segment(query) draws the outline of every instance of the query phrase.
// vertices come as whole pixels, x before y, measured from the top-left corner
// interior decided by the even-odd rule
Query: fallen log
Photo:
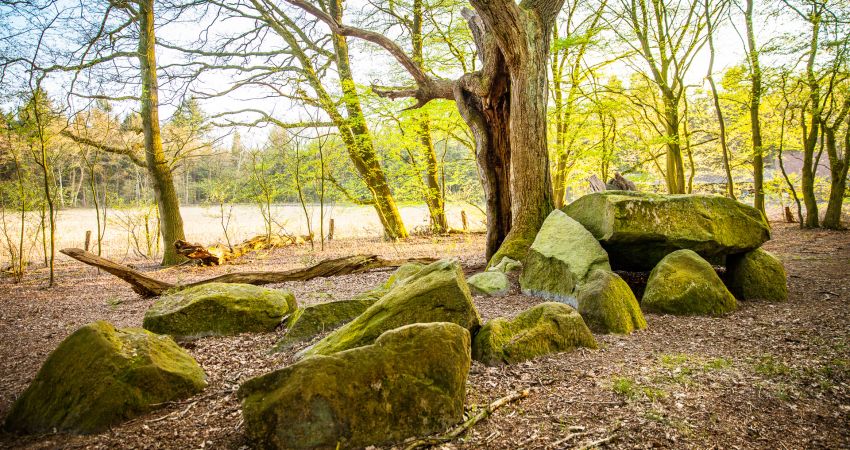
[[[174,245],[177,253],[191,259],[198,261],[203,265],[217,265],[237,259],[249,253],[260,250],[267,250],[305,243],[312,240],[312,235],[300,236],[274,235],[270,236],[258,235],[229,248],[221,244],[207,247],[182,240],[175,241]]]
[[[177,254],[178,254],[190,259],[199,261],[203,266],[220,265],[220,260],[219,256],[213,254],[206,248],[201,245],[187,242],[188,241],[177,239],[174,244]]]
[[[257,285],[280,283],[288,281],[305,281],[316,278],[361,273],[382,268],[397,267],[408,262],[425,263],[434,262],[435,258],[415,258],[391,260],[384,259],[376,255],[357,255],[325,260],[306,268],[283,271],[262,271],[230,273],[187,284],[172,284],[152,278],[136,270],[77,248],[60,249],[60,252],[88,265],[99,268],[127,282],[135,292],[145,297],[158,296],[169,290],[178,290],[213,282],[230,283],[243,283]]]

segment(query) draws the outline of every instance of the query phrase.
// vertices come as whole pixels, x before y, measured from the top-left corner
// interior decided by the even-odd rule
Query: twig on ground
[[[436,445],[453,440],[468,430],[478,422],[490,416],[496,410],[505,405],[522,398],[528,397],[530,391],[526,389],[498,399],[479,411],[478,413],[460,425],[442,434],[435,437],[415,440],[406,446],[404,450],[414,450],[419,448],[428,447]]]
[[[615,433],[604,438],[599,439],[595,441],[590,442],[584,445],[573,448],[576,450],[588,450],[610,442],[616,438]]]

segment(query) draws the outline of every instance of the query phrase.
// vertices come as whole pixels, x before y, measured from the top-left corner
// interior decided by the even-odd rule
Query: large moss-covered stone
[[[505,273],[498,270],[489,270],[471,275],[467,281],[472,293],[477,294],[481,294],[489,296],[501,296],[507,293],[509,285],[509,281]]]
[[[5,422],[6,429],[18,432],[37,433],[56,430],[80,433],[92,433],[101,431],[112,425],[145,412],[156,404],[188,397],[202,390],[206,385],[204,372],[192,357],[169,337],[155,334],[139,328],[116,329],[112,324],[100,321],[83,326],[63,341],[49,356],[30,385],[14,404]]]
[[[312,449],[359,448],[400,441],[408,437],[425,435],[442,430],[462,420],[466,381],[470,363],[470,336],[465,327],[445,322],[407,325],[384,333],[373,344],[325,356],[309,357],[293,365],[245,382],[239,390],[247,434],[257,448]]]
[[[727,259],[727,280],[730,290],[738,299],[745,300],[758,299],[772,301],[786,301],[788,296],[786,274],[782,262],[769,252],[762,249],[757,249],[753,251],[737,255],[730,255]]]
[[[650,274],[641,304],[642,309],[649,312],[667,313],[681,315],[704,315],[719,316],[735,310],[737,306],[736,299],[727,289],[711,265],[692,250],[678,250],[662,259]]]
[[[146,312],[143,323],[144,328],[157,333],[167,334],[182,338],[189,338],[210,335],[227,335],[248,332],[272,331],[278,326],[284,316],[296,309],[295,298],[288,292],[245,284],[225,283],[208,283],[161,296]]]
[[[680,249],[691,249],[707,259],[720,263],[726,255],[744,252],[757,248],[770,238],[769,227],[759,211],[747,205],[722,196],[698,195],[667,195],[620,191],[604,191],[583,196],[562,209],[569,215],[579,222],[596,237],[607,251],[614,267],[630,270],[650,270],[667,254]]]
[[[366,298],[329,302],[298,309],[286,319],[285,325],[287,330],[284,336],[277,342],[272,351],[277,352],[283,351],[293,346],[307,341],[324,332],[333,330],[350,321],[362,313],[378,300],[373,298]]]
[[[582,225],[559,210],[554,210],[544,222],[528,252],[520,279],[520,283],[523,293],[560,301],[575,303],[575,289],[582,284],[590,271],[596,269],[610,270],[608,255],[591,233],[586,230]]]
[[[302,352],[302,356],[322,354],[326,355],[356,347],[371,344],[379,336],[386,331],[413,323],[440,322],[454,322],[474,332],[480,325],[479,315],[471,299],[471,295],[460,266],[456,261],[442,260],[429,265],[404,282],[394,287],[384,296],[352,321],[338,329],[310,348]]]
[[[637,299],[628,284],[617,274],[606,270],[594,270],[588,277],[587,281],[578,292],[577,300],[579,312],[590,329],[594,332],[627,334],[633,331],[646,328],[647,324],[644,318]]]
[[[547,302],[534,306],[512,319],[498,318],[488,321],[475,336],[473,344],[473,358],[488,365],[508,364],[515,363],[552,353],[569,351],[578,347],[597,348],[595,339],[577,311],[566,304],[554,302]]]
[[[290,348],[295,345],[306,342],[320,334],[335,329],[357,317],[384,295],[392,288],[407,282],[426,265],[415,263],[408,263],[401,266],[383,283],[348,300],[330,302],[299,308],[287,317],[285,323],[286,333],[273,347],[272,352],[279,352]]]

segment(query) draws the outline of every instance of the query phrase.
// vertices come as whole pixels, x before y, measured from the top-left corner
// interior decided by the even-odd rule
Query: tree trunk
[[[473,0],[472,4],[479,16],[467,17],[485,66],[479,80],[485,79],[489,85],[484,97],[479,100],[484,123],[464,110],[470,102],[463,94],[457,100],[462,114],[476,135],[477,154],[485,186],[488,204],[488,224],[487,257],[492,265],[505,256],[523,260],[541,225],[553,207],[547,143],[547,107],[548,97],[547,62],[551,29],[562,2],[547,3],[533,2],[517,5],[512,2],[489,2]],[[510,209],[509,222],[505,216],[505,208]]]
[[[475,137],[476,159],[485,197],[487,222],[485,252],[486,258],[490,260],[502,244],[511,228],[512,219],[511,212],[510,181],[511,146],[508,129],[510,120],[509,91],[508,74],[501,70],[494,78],[485,101],[472,93],[461,89],[456,89],[456,103],[459,111]]]
[[[443,233],[449,230],[445,210],[445,203],[438,179],[439,168],[430,128],[430,115],[423,110],[415,119],[415,127],[422,149],[426,165],[425,182],[425,202],[428,207],[431,220],[431,225],[433,233]],[[424,70],[425,66],[423,52],[423,17],[424,9],[423,0],[413,0],[411,39],[412,49],[412,57],[419,67]]]
[[[667,143],[666,170],[666,180],[669,194],[685,194],[685,184],[684,167],[679,138],[679,127],[678,102],[671,96],[665,95],[664,99],[665,115],[665,126]]]
[[[385,236],[389,239],[405,239],[408,235],[374,148],[372,139],[363,113],[350,66],[350,59],[346,37],[333,33],[332,38],[335,51],[338,73],[345,107],[348,114],[347,127],[351,134],[348,147],[350,157],[374,199],[374,206],[385,231]],[[330,0],[329,5],[330,15],[340,23],[342,20],[342,0]]]
[[[754,207],[765,214],[763,180],[763,148],[761,132],[759,111],[762,92],[762,74],[758,57],[759,53],[756,47],[752,17],[754,0],[747,0],[745,16],[747,36],[748,52],[751,68],[752,87],[749,108],[751,122],[752,144],[753,148],[754,198]]]
[[[729,198],[736,199],[734,188],[734,183],[731,171],[729,150],[727,145],[726,126],[715,82],[713,76],[713,69],[715,56],[714,37],[714,32],[708,0],[706,0],[706,21],[710,56],[709,65],[706,77],[710,85],[714,105],[719,127],[719,137],[721,146],[723,162],[727,180],[726,193]],[[761,181],[759,174],[758,186],[756,190],[761,192]],[[752,0],[748,0],[748,10],[751,14],[751,6]],[[748,19],[748,36],[751,29],[750,25],[751,21]],[[753,137],[755,138],[756,134],[756,128],[754,127]],[[756,121],[758,109],[756,104]],[[693,153],[689,151],[689,156]],[[753,81],[755,85],[755,78]]]
[[[417,121],[416,128],[419,139],[425,158],[426,167],[425,180],[425,202],[428,207],[431,220],[431,226],[434,233],[443,233],[448,230],[448,226],[445,211],[445,204],[438,180],[438,174],[439,168],[431,134],[430,123],[430,116],[426,113],[421,113],[419,117],[415,119]]]
[[[843,201],[845,194],[848,171],[850,167],[850,124],[848,124],[848,128],[845,133],[843,159],[837,150],[834,128],[824,128],[827,151],[830,162],[831,188],[824,220],[822,224],[824,228],[835,229],[840,229],[841,225],[840,221]]]
[[[152,180],[160,219],[160,228],[164,249],[162,265],[171,265],[183,260],[174,250],[174,241],[185,239],[182,219],[172,173],[167,162],[163,151],[158,112],[158,86],[155,50],[154,15],[154,0],[140,0],[138,4],[140,34],[139,41],[139,57],[142,81],[141,114],[145,146],[145,158],[148,170]]]

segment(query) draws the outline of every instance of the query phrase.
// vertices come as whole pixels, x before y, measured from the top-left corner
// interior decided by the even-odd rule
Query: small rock
[[[467,282],[473,294],[481,294],[491,296],[501,296],[507,294],[509,282],[507,276],[501,271],[490,270],[478,273],[470,276]]]
[[[352,348],[370,344],[384,332],[409,324],[435,322],[452,322],[474,332],[480,326],[480,319],[473,303],[469,289],[460,266],[456,261],[442,260],[426,266],[420,271],[394,287],[385,295],[352,321],[333,332],[312,347],[304,350],[300,356],[319,355],[327,355]]]
[[[575,303],[575,291],[585,280],[588,273],[594,269],[611,270],[607,254],[591,233],[586,230],[582,225],[559,210],[554,210],[545,220],[528,252],[520,279],[520,283],[523,293],[559,301]]]
[[[602,333],[611,333],[628,334],[635,330],[644,329],[647,325],[637,300],[631,289],[625,281],[615,273],[603,270],[594,270],[589,275],[587,281],[581,288],[577,297],[578,311],[591,330]]]
[[[247,332],[257,332],[272,331],[278,326],[285,315],[296,309],[296,302],[292,294],[286,291],[265,288],[246,284],[226,283],[208,283],[182,290],[160,297],[146,312],[143,323],[144,328],[157,333],[168,334],[180,338],[192,338],[211,335],[229,335]]]

